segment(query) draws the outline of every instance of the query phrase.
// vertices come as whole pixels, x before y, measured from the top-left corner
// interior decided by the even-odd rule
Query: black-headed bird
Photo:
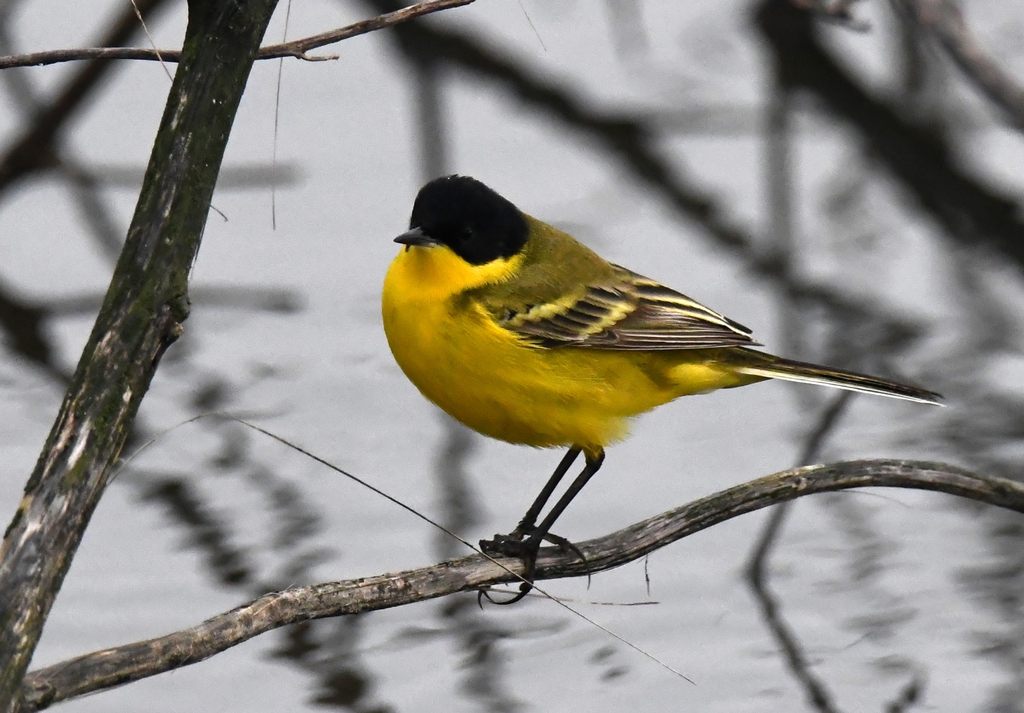
[[[625,436],[629,418],[682,396],[746,385],[772,378],[823,385],[926,403],[940,403],[941,397],[934,392],[866,375],[782,358],[750,348],[757,345],[747,328],[664,285],[605,260],[566,233],[528,215],[479,181],[465,176],[448,176],[428,182],[416,196],[408,231],[394,239],[403,246],[391,264],[384,282],[382,309],[385,332],[394,357],[406,375],[425,396],[457,420],[481,434],[512,443],[570,449],[513,533],[481,542],[485,552],[524,558],[527,572],[516,601],[529,591],[539,547],[544,539],[571,547],[567,540],[548,534],[552,524],[603,463],[605,447]],[[581,452],[586,466],[540,523],[536,520],[557,485]]]

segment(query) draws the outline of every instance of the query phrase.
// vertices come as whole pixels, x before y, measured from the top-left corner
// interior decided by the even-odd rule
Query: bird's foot
[[[555,545],[564,553],[572,552],[585,562],[586,559],[581,550],[568,539],[551,533],[542,533],[536,528],[526,528],[518,527],[513,532],[504,535],[496,534],[492,540],[480,540],[479,544],[483,553],[493,556],[518,557],[525,560],[531,557],[535,560],[542,540]]]
[[[508,534],[495,534],[494,538],[489,540],[481,540],[479,544],[483,553],[493,556],[500,556],[524,558],[528,552],[526,544],[528,534],[518,529]]]
[[[520,601],[533,589],[533,583],[536,572],[536,563],[541,543],[546,541],[555,545],[563,552],[572,552],[585,563],[587,561],[581,550],[566,538],[548,533],[542,533],[535,528],[526,529],[521,526],[507,535],[496,534],[492,540],[480,540],[480,548],[486,555],[495,556],[514,557],[523,560],[525,567],[518,593],[508,600],[498,601],[489,596],[485,591],[481,591],[481,596],[496,604],[507,605]]]
[[[526,597],[533,588],[533,584],[536,571],[536,561],[543,538],[536,533],[524,538],[525,534],[518,529],[507,535],[496,534],[493,540],[484,540],[480,542],[481,549],[486,555],[513,557],[521,559],[525,566],[518,592],[507,600],[498,600],[493,598],[486,589],[480,589],[479,596],[497,605],[508,605],[516,603]]]

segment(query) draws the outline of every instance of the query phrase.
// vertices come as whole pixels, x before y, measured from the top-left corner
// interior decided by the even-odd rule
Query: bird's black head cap
[[[410,222],[410,228],[418,228],[428,237],[447,246],[470,264],[482,265],[499,258],[508,258],[520,252],[527,240],[528,226],[523,214],[510,202],[482,183],[470,177],[453,175],[433,180],[421,188],[415,201]]]

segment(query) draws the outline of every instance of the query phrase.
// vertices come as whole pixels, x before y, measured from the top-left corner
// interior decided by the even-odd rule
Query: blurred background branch
[[[895,0],[897,5],[925,30],[936,39],[973,84],[994,104],[1001,110],[1008,121],[1019,130],[1024,130],[1024,90],[1017,81],[1001,69],[978,42],[965,21],[961,10],[953,0]]]

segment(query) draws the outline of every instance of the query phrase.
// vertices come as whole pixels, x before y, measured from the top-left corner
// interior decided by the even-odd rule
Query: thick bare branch
[[[426,0],[426,1],[331,31],[284,43],[262,47],[257,54],[256,60],[290,57],[313,61],[337,59],[337,55],[308,56],[309,51],[353,37],[378,30],[438,11],[470,4],[476,0]],[[0,57],[0,69],[36,66],[91,59],[161,61],[175,64],[181,60],[181,51],[128,47],[97,47],[56,50]]]
[[[254,0],[240,4],[227,0],[192,0],[182,62],[174,79],[133,220],[105,299],[59,413],[0,548],[0,709],[9,713],[20,709],[23,678],[45,621],[90,518],[102,494],[162,354],[179,335],[189,309],[188,276],[196,255],[227,140],[254,58],[277,0]]]
[[[25,710],[41,710],[56,702],[130,682],[198,662],[263,633],[295,622],[383,609],[514,581],[523,570],[521,561],[505,558],[498,563],[477,554],[420,569],[354,580],[294,588],[268,594],[196,626],[166,636],[88,654],[29,674],[24,687]],[[866,460],[795,468],[740,485],[659,515],[606,536],[578,544],[587,562],[554,548],[543,548],[537,567],[536,580],[585,575],[623,565],[679,539],[745,513],[810,494],[864,487],[897,487],[940,491],[1024,513],[1024,486],[1014,481],[977,474],[935,461]]]

